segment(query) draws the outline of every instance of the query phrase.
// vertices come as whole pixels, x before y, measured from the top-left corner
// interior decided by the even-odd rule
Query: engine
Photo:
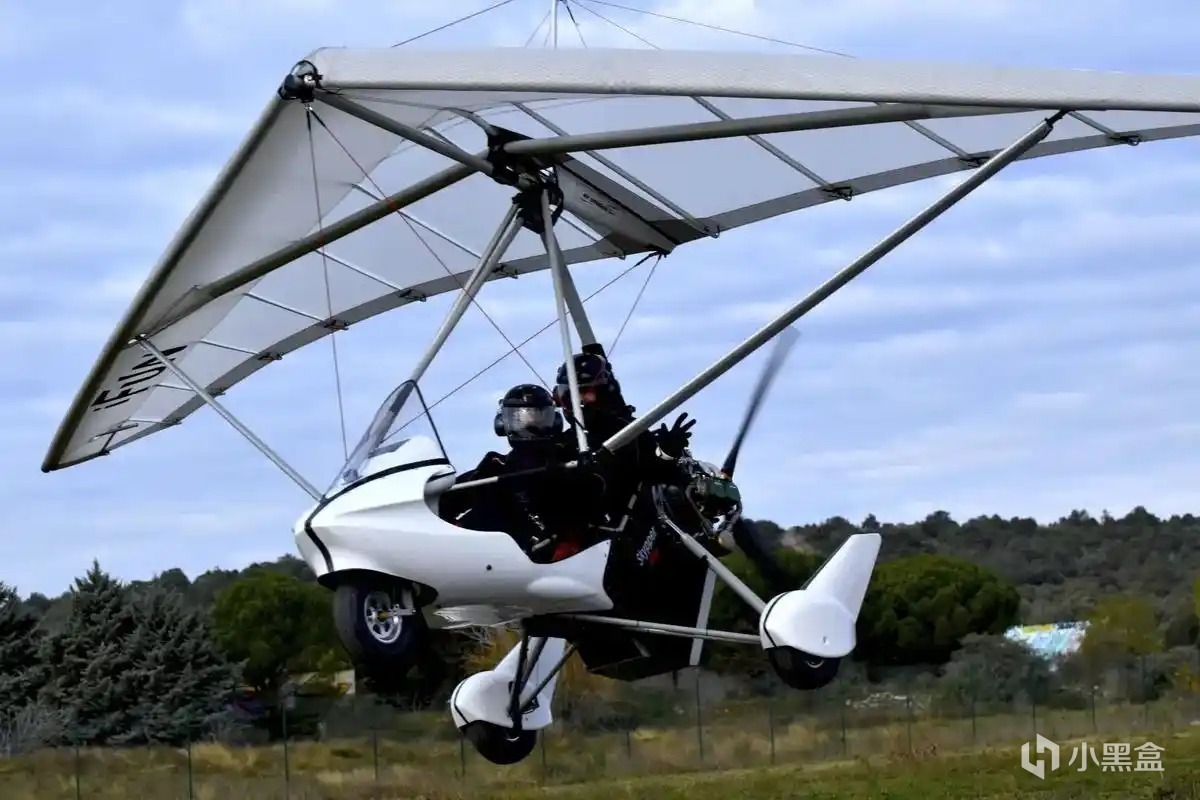
[[[731,551],[721,541],[722,534],[729,530],[740,517],[742,512],[741,496],[737,485],[713,464],[686,456],[679,462],[687,478],[681,485],[660,487],[655,493],[660,512],[715,554],[724,555]]]

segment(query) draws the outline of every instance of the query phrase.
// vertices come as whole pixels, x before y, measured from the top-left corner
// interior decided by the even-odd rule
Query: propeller
[[[755,418],[763,400],[783,362],[799,335],[794,328],[788,327],[781,333],[756,386],[738,433],[721,469],[727,477],[732,478],[739,453],[749,429]]]
[[[769,389],[783,362],[799,335],[794,328],[788,327],[781,333],[755,388],[738,433],[721,469],[726,478],[732,478],[740,451],[748,432]],[[789,588],[789,577],[773,557],[753,524],[744,518],[739,518],[732,527],[731,535],[735,544],[753,564],[777,593],[781,593]]]

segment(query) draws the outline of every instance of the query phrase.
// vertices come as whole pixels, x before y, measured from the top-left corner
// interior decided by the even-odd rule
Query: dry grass
[[[731,709],[725,714],[714,713],[704,726],[585,735],[552,728],[529,760],[509,768],[494,767],[455,740],[419,736],[295,743],[265,747],[232,748],[217,744],[199,744],[189,750],[149,749],[48,752],[0,762],[0,798],[7,800],[91,800],[191,798],[198,800],[365,800],[369,798],[430,798],[522,796],[547,790],[568,797],[599,797],[595,789],[579,788],[618,780],[604,797],[682,797],[682,787],[714,786],[738,794],[728,781],[763,783],[762,797],[792,797],[800,767],[805,775],[850,769],[858,783],[886,774],[907,775],[909,766],[938,762],[956,763],[953,753],[980,752],[1032,738],[1033,715],[1003,715],[964,720],[923,719],[860,727],[836,712],[771,723],[766,714],[751,715]],[[1099,709],[1094,725],[1091,712],[1053,712],[1037,716],[1037,731],[1058,741],[1086,737],[1108,741],[1130,741],[1152,729],[1151,740],[1185,743],[1200,760],[1200,747],[1191,739],[1174,739],[1189,721],[1177,702],[1157,706]],[[1005,775],[1016,773],[1015,758],[1005,755]],[[641,776],[656,776],[673,776],[667,785]],[[716,769],[741,778],[712,776]],[[925,792],[921,798],[952,796]],[[860,792],[825,796],[865,796]]]

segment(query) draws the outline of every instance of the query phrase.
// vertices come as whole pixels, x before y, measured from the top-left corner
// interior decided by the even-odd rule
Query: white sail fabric
[[[386,49],[321,49],[307,57],[321,75],[321,88],[409,126],[432,132],[475,154],[487,147],[481,120],[536,139],[901,103],[937,106],[935,118],[575,152],[570,156],[629,191],[670,248],[783,213],[974,167],[1059,109],[1073,110],[1026,158],[1200,134],[1200,77],[894,63],[812,56],[624,50],[488,50],[436,53]],[[392,194],[456,166],[456,162],[320,101],[320,90],[311,115],[302,103],[276,97],[162,258],[115,331],[58,430],[42,465],[45,472],[85,461],[183,420],[203,402],[131,340],[144,334],[197,383],[218,395],[272,361],[343,326],[462,285],[508,209],[515,190],[467,169],[438,191],[313,251],[287,261],[279,252]],[[650,251],[599,231],[567,213],[555,228],[569,264]],[[493,277],[544,269],[547,265],[540,237],[522,229]]]

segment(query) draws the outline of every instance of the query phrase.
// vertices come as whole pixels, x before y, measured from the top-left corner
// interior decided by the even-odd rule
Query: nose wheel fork
[[[392,684],[403,679],[409,670],[419,658],[428,640],[428,630],[423,616],[419,613],[411,586],[381,576],[346,576],[334,590],[333,617],[338,637],[354,664],[369,675]]]

